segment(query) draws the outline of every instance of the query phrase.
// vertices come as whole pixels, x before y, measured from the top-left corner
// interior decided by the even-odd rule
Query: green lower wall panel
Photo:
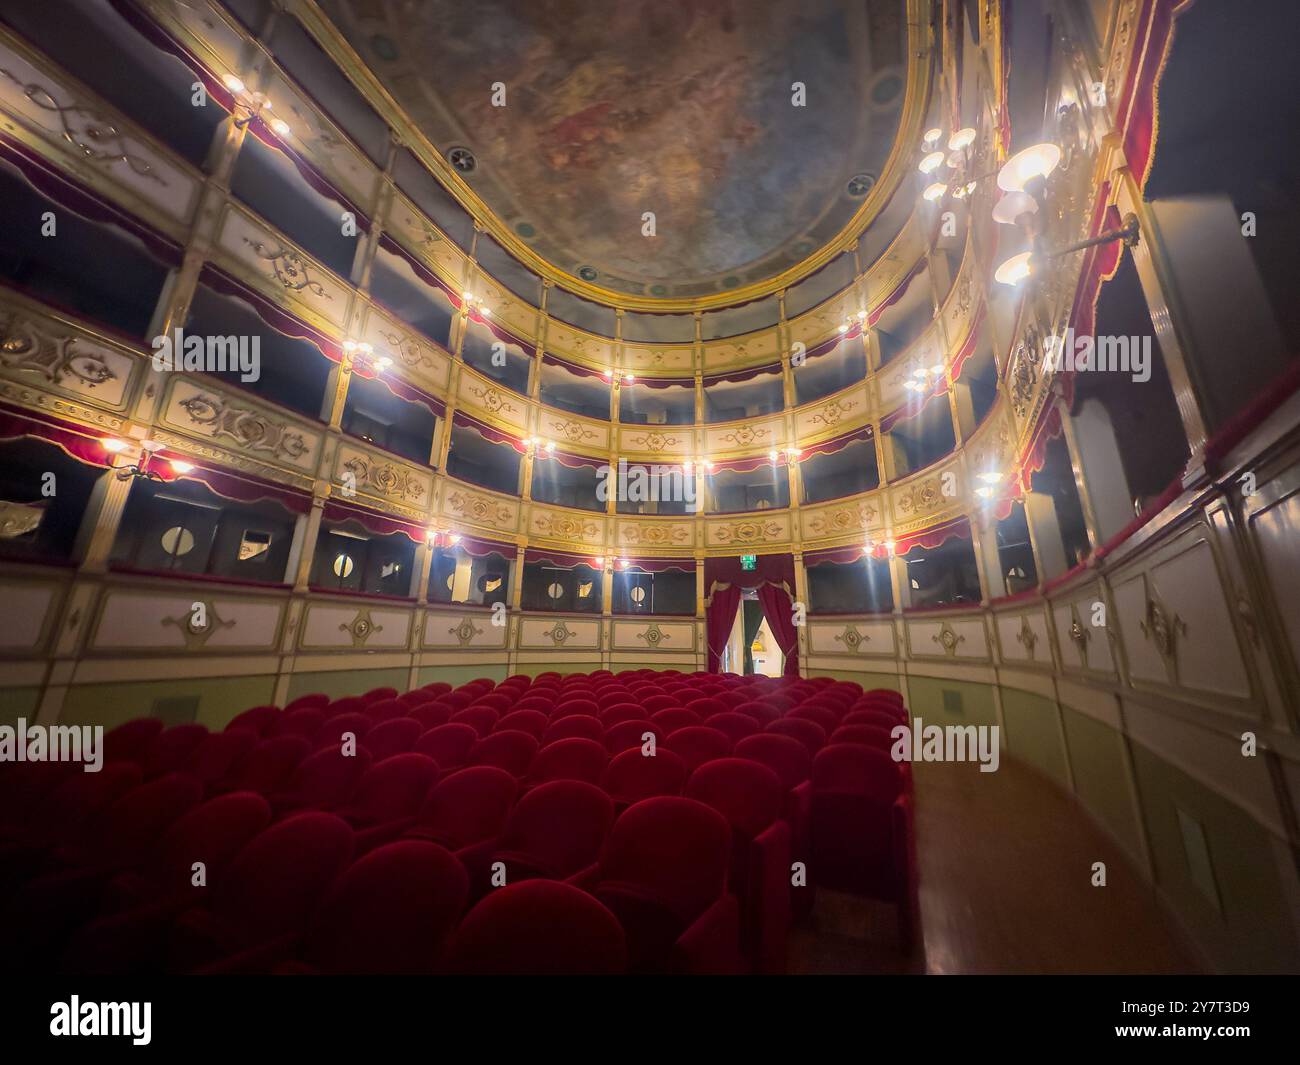
[[[1058,712],[1055,702],[1035,694],[1019,690],[1004,688],[1001,693],[1004,730],[1003,741],[1010,755],[1034,767],[1051,778],[1060,787],[1068,790],[1069,784],[1065,751],[1062,746]]]
[[[1096,820],[1105,826],[1140,866],[1144,864],[1143,849],[1137,801],[1125,764],[1125,744],[1122,736],[1105,724],[1068,707],[1063,707],[1062,715],[1076,795]]]
[[[997,724],[992,688],[985,684],[945,679],[913,676],[907,678],[907,704],[912,717],[921,717],[924,725],[962,725],[991,726]]]
[[[517,673],[533,677],[545,672],[551,672],[563,675],[594,672],[603,668],[598,660],[588,663],[518,663],[516,667]]]
[[[274,678],[270,676],[209,678],[153,682],[136,682],[75,686],[67,692],[59,718],[60,724],[113,726],[140,716],[162,716],[171,722],[195,721],[212,729],[220,729],[239,712],[252,706],[269,703],[273,697]],[[190,701],[197,698],[197,709]]]
[[[1245,812],[1139,744],[1131,744],[1137,786],[1153,860],[1155,881],[1194,939],[1204,947],[1217,968],[1231,972],[1295,972],[1300,949],[1295,930],[1288,918],[1289,904],[1275,864],[1282,859],[1273,838]]]
[[[813,677],[822,676],[832,677],[838,680],[852,681],[861,685],[864,690],[881,689],[903,692],[897,673],[880,673],[864,671],[817,669],[810,669],[806,675]]]
[[[476,665],[472,664],[463,666],[431,666],[420,669],[417,687],[437,682],[449,683],[455,688],[478,678],[487,678],[499,682],[505,679],[508,674],[507,667],[503,664],[492,664],[484,663]]]
[[[40,698],[40,690],[34,687],[29,688],[0,688],[0,725],[13,726],[19,718],[25,718],[29,723],[35,720]]]
[[[328,671],[297,673],[291,675],[286,703],[290,702],[302,695],[310,693],[323,693],[335,698],[362,694],[377,687],[392,687],[403,693],[409,688],[409,670],[405,668],[389,669]]]

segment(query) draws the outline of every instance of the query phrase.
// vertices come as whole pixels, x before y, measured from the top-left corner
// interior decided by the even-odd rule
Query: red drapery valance
[[[464,428],[472,429],[489,442],[506,444],[521,454],[527,453],[527,445],[521,440],[511,435],[496,429],[460,411],[456,411],[453,416],[453,425]]]
[[[426,526],[379,512],[354,503],[330,499],[325,502],[322,517],[327,522],[340,523],[348,521],[355,521],[369,531],[379,535],[404,534],[417,543],[426,543],[429,531]]]
[[[259,317],[277,332],[293,338],[305,340],[313,344],[331,361],[341,362],[343,353],[340,344],[318,330],[285,311],[257,292],[215,266],[209,264],[204,266],[200,276],[200,282],[223,294],[237,298],[250,306]]]
[[[28,437],[39,439],[57,446],[71,457],[82,463],[108,468],[114,464],[114,455],[103,447],[103,440],[112,438],[113,434],[106,431],[95,431],[64,421],[44,412],[36,412],[0,405],[0,440],[12,440]]]

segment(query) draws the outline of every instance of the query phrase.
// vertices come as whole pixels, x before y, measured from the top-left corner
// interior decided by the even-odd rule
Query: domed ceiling
[[[512,236],[560,272],[606,290],[647,298],[690,299],[762,282],[797,265],[838,235],[861,207],[888,160],[898,129],[907,80],[906,0],[620,0],[604,4],[575,0],[326,0],[320,6],[422,132]],[[655,236],[643,236],[643,213],[653,211]],[[804,85],[804,106],[795,106],[795,82]],[[498,82],[506,106],[493,105]]]

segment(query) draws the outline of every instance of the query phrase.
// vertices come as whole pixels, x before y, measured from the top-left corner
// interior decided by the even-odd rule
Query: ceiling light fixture
[[[923,157],[919,164],[919,169],[922,174],[929,175],[938,169],[945,162],[945,154],[941,151],[935,151]]]

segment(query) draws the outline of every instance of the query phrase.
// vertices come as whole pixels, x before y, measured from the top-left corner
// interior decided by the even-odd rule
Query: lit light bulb
[[[1009,259],[1000,266],[995,273],[995,280],[1003,284],[1014,287],[1030,276],[1032,271],[1031,262],[1032,252],[1024,252]]]
[[[775,449],[769,450],[769,458],[771,462],[776,462],[778,459],[778,453]]]
[[[1005,194],[994,207],[992,211],[992,216],[995,221],[1002,224],[1017,224],[1022,217],[1036,213],[1038,209],[1037,203],[1028,193],[1021,191],[1013,191]]]
[[[998,186],[1008,192],[1023,191],[1027,183],[1035,178],[1048,178],[1060,162],[1062,152],[1058,146],[1049,141],[1023,150],[1008,160],[998,175]]]
[[[169,463],[173,470],[179,474],[185,474],[193,471],[195,465],[183,460],[172,459]]]
[[[998,484],[1002,479],[1002,475],[999,471],[993,470],[982,472],[979,476],[981,480],[988,484]]]
[[[943,183],[937,182],[928,186],[922,193],[924,199],[929,202],[936,202],[943,197],[946,191],[946,187]]]
[[[101,443],[102,447],[111,453],[119,453],[126,449],[128,445],[125,441],[114,438],[102,440]]]
[[[228,89],[233,93],[242,93],[245,88],[245,83],[237,76],[233,74],[228,74],[223,77],[223,82]]]
[[[943,151],[935,151],[925,156],[919,163],[919,169],[922,174],[931,174],[941,166],[944,162],[945,157]]]
[[[949,149],[960,151],[968,147],[976,139],[977,133],[973,127],[965,127],[952,135],[948,142]]]
[[[454,533],[449,534],[449,542],[454,545],[459,543],[462,538],[460,534]]]
[[[388,357],[382,357],[377,360],[375,364],[378,370],[382,372],[388,369],[392,364],[392,359]]]
[[[924,135],[922,143],[924,147],[928,149],[938,142],[942,135],[941,128],[935,127],[927,131]]]

